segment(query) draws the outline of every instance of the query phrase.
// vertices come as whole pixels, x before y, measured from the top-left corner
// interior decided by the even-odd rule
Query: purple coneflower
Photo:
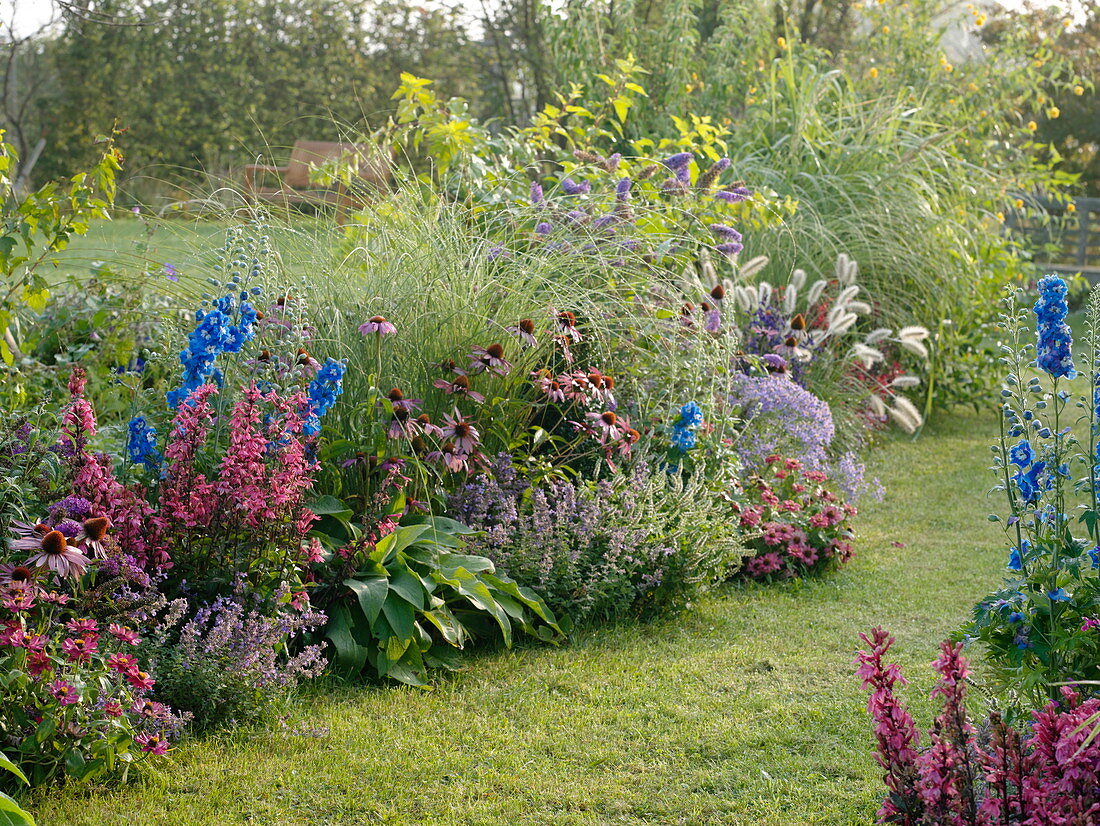
[[[535,323],[530,319],[522,319],[517,325],[506,327],[506,331],[519,338],[525,347],[536,347],[538,342],[534,334],[535,330]]]
[[[395,326],[384,317],[379,315],[373,317],[366,322],[359,326],[358,331],[364,336],[372,334],[376,334],[381,337],[387,335],[397,332]]]
[[[601,444],[617,441],[626,435],[627,431],[617,414],[611,410],[602,412],[587,413],[585,417],[591,421],[590,432],[597,436]]]
[[[8,545],[13,550],[28,550],[34,552],[27,561],[28,565],[50,569],[63,577],[74,575],[79,576],[84,573],[89,559],[77,548],[69,545],[64,534],[56,530],[51,530],[37,538],[29,538],[10,540]]]
[[[89,549],[97,558],[106,558],[106,553],[102,541],[111,525],[108,517],[97,517],[84,520],[76,537],[76,544],[81,544],[85,549]]]
[[[468,421],[463,419],[456,407],[453,418],[445,414],[443,418],[444,422],[442,429],[443,437],[452,440],[457,450],[465,454],[472,454],[476,450],[479,438],[479,434],[475,427]]]
[[[488,371],[504,377],[510,370],[512,365],[503,358],[504,353],[502,345],[495,343],[486,348],[474,347],[470,357],[470,369],[476,372]]]
[[[566,311],[557,313],[558,333],[562,336],[569,339],[574,342],[578,342],[582,340],[582,336],[576,327],[576,317],[572,312]]]
[[[388,395],[388,398],[394,411],[401,410],[410,413],[420,408],[421,399],[406,399],[402,391],[398,388],[392,388]]]
[[[32,587],[35,580],[36,572],[31,566],[13,563],[0,564],[0,588],[15,587]]]
[[[433,386],[442,390],[449,395],[463,395],[478,403],[484,402],[484,396],[470,389],[469,378],[465,375],[456,375],[452,381],[445,378],[438,379],[433,382]]]

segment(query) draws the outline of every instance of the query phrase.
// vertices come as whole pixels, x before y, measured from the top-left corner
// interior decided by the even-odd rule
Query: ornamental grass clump
[[[933,667],[940,677],[930,696],[943,702],[929,735],[929,745],[921,748],[919,732],[908,710],[897,696],[897,687],[906,683],[897,664],[884,660],[895,639],[878,627],[859,637],[869,647],[856,655],[857,673],[869,695],[868,711],[875,725],[876,759],[883,770],[888,793],[878,813],[878,822],[912,826],[941,826],[958,823],[967,826],[1009,826],[1029,824],[1093,824],[1100,818],[1100,740],[1093,731],[1100,716],[1100,698],[1084,700],[1076,689],[1062,685],[1055,697],[1013,727],[995,710],[977,728],[966,712],[966,686],[971,672],[960,643],[944,642]]]
[[[1067,317],[1066,286],[1061,277],[1050,275],[1038,282],[1038,299],[1030,310],[1022,304],[1023,292],[1012,293],[1002,319],[1008,340],[1002,347],[1002,362],[1008,369],[1001,395],[1001,436],[993,451],[999,489],[1007,500],[1007,515],[989,517],[1003,524],[1008,544],[1006,559],[1007,577],[1002,588],[980,601],[965,632],[985,645],[1001,679],[1034,703],[1057,695],[1056,684],[1100,679],[1100,549],[1100,509],[1097,490],[1100,437],[1100,293],[1089,298],[1085,346],[1075,356]],[[1076,381],[1078,363],[1088,380],[1087,391]],[[1031,315],[1034,319],[1034,334],[1028,328]]]

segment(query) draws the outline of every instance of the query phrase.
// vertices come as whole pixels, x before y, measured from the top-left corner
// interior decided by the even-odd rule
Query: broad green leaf
[[[389,588],[418,610],[423,610],[425,606],[425,589],[420,579],[406,569],[399,568],[390,575]]]
[[[348,578],[343,583],[354,592],[368,625],[374,624],[381,610],[389,589],[389,584],[386,578],[378,577],[364,579]]]
[[[353,511],[342,501],[331,495],[325,495],[316,500],[308,505],[309,510],[319,516],[330,515],[342,521],[350,520],[353,515]]]
[[[352,634],[352,620],[349,609],[344,605],[337,605],[334,611],[330,614],[329,619],[324,631],[324,636],[332,642],[336,652],[336,660],[339,667],[351,673],[357,673],[362,670],[367,658],[367,650],[356,641]]]
[[[0,791],[0,826],[35,826],[35,822],[31,814],[20,807],[13,798]]]
[[[14,775],[23,781],[23,783],[29,785],[29,782],[25,775],[19,767],[1,752],[0,753],[0,769],[5,770]]]
[[[406,645],[412,640],[414,633],[415,615],[413,607],[398,595],[390,593],[383,604],[382,609],[384,616],[396,635]]]

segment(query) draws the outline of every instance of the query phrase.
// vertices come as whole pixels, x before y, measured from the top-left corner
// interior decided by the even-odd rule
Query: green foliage
[[[25,810],[9,795],[0,790],[0,826],[35,826],[34,818]],[[12,775],[18,779],[24,784],[30,784],[23,772],[0,751],[0,770]]]
[[[376,542],[358,571],[315,600],[330,614],[324,635],[334,646],[336,671],[354,676],[364,671],[415,686],[428,686],[428,669],[457,667],[454,650],[463,648],[472,637],[496,633],[510,648],[516,629],[550,643],[559,639],[564,630],[539,596],[497,572],[493,563],[483,557],[462,554],[464,525],[441,517],[413,517]],[[334,545],[354,542],[355,528],[342,521],[342,535],[323,537]],[[335,518],[352,513],[348,511],[328,515]]]
[[[49,283],[40,268],[66,247],[72,236],[85,234],[94,218],[107,218],[116,193],[115,175],[121,170],[121,155],[114,145],[112,136],[96,141],[104,146],[91,171],[78,173],[64,181],[47,183],[36,191],[25,195],[16,191],[14,177],[17,158],[11,144],[0,143],[0,331],[4,335],[0,342],[0,369],[9,374],[19,353],[19,316],[25,312],[42,313],[50,297]]]

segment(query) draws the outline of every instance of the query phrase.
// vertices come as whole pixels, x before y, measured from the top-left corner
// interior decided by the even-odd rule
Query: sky
[[[53,0],[0,0],[0,17],[6,26],[12,19],[13,6],[17,12],[14,21],[17,34],[23,34],[34,31],[58,16],[58,10]],[[1074,0],[1051,0],[1047,5],[1060,8],[1072,13],[1080,11],[1080,4]],[[1017,8],[1024,4],[1021,0],[998,0],[1006,7]],[[466,5],[477,6],[476,0],[466,0]]]

